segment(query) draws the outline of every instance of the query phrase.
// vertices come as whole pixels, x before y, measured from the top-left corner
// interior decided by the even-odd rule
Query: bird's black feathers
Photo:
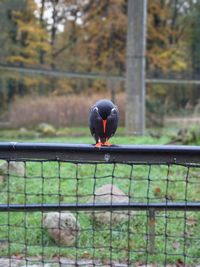
[[[113,136],[116,131],[118,125],[119,115],[118,109],[110,100],[104,99],[100,99],[102,100],[97,101],[91,108],[89,116],[89,125],[91,133],[95,139],[97,144],[97,142],[101,141],[100,142],[104,143],[112,136]],[[107,120],[106,121],[106,127],[104,130],[103,121]]]

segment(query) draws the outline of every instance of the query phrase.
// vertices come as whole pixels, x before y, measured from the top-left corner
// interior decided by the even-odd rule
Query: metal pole
[[[94,145],[82,144],[36,143],[27,143],[5,142],[0,142],[0,159],[8,161],[40,160],[59,161],[63,161],[96,164],[96,162],[101,163],[106,163],[110,164],[115,163],[121,163],[148,164],[162,164],[166,165],[171,164],[180,164],[184,166],[200,167],[200,146],[189,146],[161,145],[127,145],[119,146],[115,145],[108,147],[96,148]]]
[[[149,212],[148,230],[148,250],[150,254],[153,254],[155,251],[155,209],[149,209],[148,214]]]
[[[128,0],[128,22],[127,45],[127,53],[126,86],[126,114],[125,118],[126,134],[132,134],[143,135],[145,130],[145,61],[146,39],[146,28],[147,6],[147,0]]]

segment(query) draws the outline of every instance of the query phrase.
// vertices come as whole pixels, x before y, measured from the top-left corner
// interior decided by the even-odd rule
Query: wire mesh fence
[[[0,143],[0,150],[0,238],[0,266],[43,266],[47,267],[62,266],[162,266],[198,266],[200,262],[200,212],[200,182],[199,178],[200,168],[200,151],[199,147],[169,146],[115,146],[98,149],[89,145],[34,144]]]

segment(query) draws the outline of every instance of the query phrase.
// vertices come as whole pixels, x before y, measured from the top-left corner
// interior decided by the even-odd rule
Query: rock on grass
[[[107,184],[100,187],[95,191],[94,197],[91,198],[89,202],[96,203],[105,203],[109,204],[114,203],[126,203],[130,202],[128,196],[124,194],[124,192],[120,190],[117,186],[111,184]],[[115,211],[111,212],[107,211],[95,211],[92,215],[97,223],[100,224],[107,224],[111,223],[113,225],[120,223],[121,223],[128,220],[131,215],[132,217],[135,213],[135,211],[129,211],[125,210],[123,211]]]
[[[24,162],[10,161],[9,163],[7,162],[2,163],[0,166],[0,174],[3,175],[9,174],[11,175],[24,176],[25,174],[25,166]]]
[[[50,213],[45,213],[43,217],[43,226],[47,229],[48,233],[55,242],[60,245],[67,245],[69,246],[74,244],[80,232],[80,225],[73,214],[68,212],[48,212]]]
[[[56,135],[56,131],[54,127],[50,124],[46,123],[42,123],[40,124],[39,124],[37,129],[39,133],[43,136],[54,136]]]

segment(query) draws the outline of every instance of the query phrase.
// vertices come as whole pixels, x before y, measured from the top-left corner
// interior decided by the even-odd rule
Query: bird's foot
[[[103,146],[111,146],[113,144],[108,143],[108,141],[107,141],[103,143]]]
[[[99,148],[103,146],[103,143],[101,142],[97,142],[95,146],[95,147]]]
[[[110,146],[113,144],[108,143],[108,142],[107,138],[105,142],[101,142],[101,141],[99,138],[98,141],[95,146],[96,147],[101,148],[99,147],[106,146]]]

